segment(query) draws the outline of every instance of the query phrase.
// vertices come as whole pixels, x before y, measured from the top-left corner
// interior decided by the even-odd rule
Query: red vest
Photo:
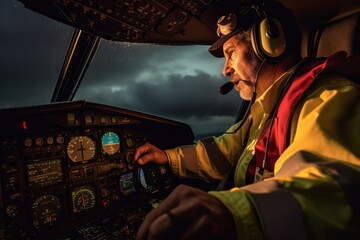
[[[291,81],[290,86],[283,97],[278,104],[278,110],[271,116],[274,118],[271,124],[269,124],[267,128],[263,130],[259,138],[255,147],[255,157],[251,162],[248,169],[247,180],[248,183],[253,181],[256,167],[262,167],[263,162],[265,155],[265,150],[267,153],[267,169],[273,173],[275,163],[279,157],[284,151],[287,148],[288,144],[287,134],[290,126],[293,113],[305,92],[315,80],[318,75],[330,66],[335,65],[341,55],[336,54],[324,60],[317,60],[310,65]],[[269,140],[267,151],[266,150],[266,144]]]

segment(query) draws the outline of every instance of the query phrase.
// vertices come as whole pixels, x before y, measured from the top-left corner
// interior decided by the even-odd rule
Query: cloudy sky
[[[164,46],[132,44],[113,42],[102,40],[98,51],[83,80],[75,99],[83,99],[94,102],[108,104],[161,116],[184,122],[190,125],[196,135],[205,135],[224,131],[233,123],[239,104],[238,94],[234,91],[225,96],[219,94],[217,88],[227,80],[221,75],[223,60],[211,57],[207,50],[208,46]],[[67,26],[25,9],[21,3],[15,0],[1,0],[0,5],[0,30],[1,34],[0,43],[1,48],[0,63],[1,84],[0,93],[0,108],[4,108],[43,104],[49,103],[56,83],[73,29]]]

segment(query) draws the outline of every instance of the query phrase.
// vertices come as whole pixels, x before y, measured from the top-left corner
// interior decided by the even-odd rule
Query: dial
[[[100,190],[101,196],[103,198],[105,198],[109,196],[110,192],[109,187],[105,186],[102,186]]]
[[[44,139],[41,137],[39,137],[35,139],[35,144],[38,146],[42,146],[44,143]]]
[[[110,155],[112,155],[120,151],[120,139],[118,135],[114,132],[108,132],[104,134],[101,139],[102,143],[102,148],[104,152]]]
[[[87,185],[85,186],[79,187],[74,189],[72,193],[73,212],[77,213],[94,207],[96,203],[95,191],[93,187],[91,185]]]
[[[47,137],[46,141],[48,145],[52,145],[54,142],[54,138],[52,137]]]
[[[135,144],[133,138],[132,137],[128,137],[125,139],[126,145],[128,148],[134,148]]]
[[[71,161],[76,162],[88,161],[94,158],[96,153],[96,149],[94,140],[87,136],[75,136],[77,137],[72,137],[67,147],[67,154]]]
[[[32,207],[33,224],[35,228],[39,228],[46,225],[50,225],[54,222],[60,218],[61,208],[61,204],[60,199],[56,196],[51,194],[47,194],[39,197],[33,202]]]
[[[6,207],[6,212],[7,216],[12,217],[10,218],[14,218],[20,215],[21,213],[21,208],[19,203],[15,202],[11,203]]]
[[[56,142],[59,144],[62,144],[64,141],[64,137],[62,135],[58,135],[56,138]]]

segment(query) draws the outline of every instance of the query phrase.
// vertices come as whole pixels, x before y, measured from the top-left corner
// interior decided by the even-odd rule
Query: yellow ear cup
[[[278,32],[277,36],[273,37],[274,36],[269,36],[268,30],[269,26],[268,21],[269,20],[266,19],[262,20],[259,26],[259,44],[258,49],[265,58],[277,58],[281,56],[285,51],[286,47],[286,42],[284,33],[282,28],[280,22],[275,19],[271,20],[274,22],[272,23],[276,25]]]

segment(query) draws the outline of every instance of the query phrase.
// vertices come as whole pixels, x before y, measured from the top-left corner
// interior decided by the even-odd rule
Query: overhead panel
[[[197,0],[193,1],[187,0],[111,0],[101,1],[79,0],[19,0],[29,9],[56,20],[106,39],[125,42],[153,43],[174,44],[209,44],[216,40],[217,37],[215,31],[216,26],[215,21],[219,17],[227,10],[234,7],[236,1],[226,0]]]

